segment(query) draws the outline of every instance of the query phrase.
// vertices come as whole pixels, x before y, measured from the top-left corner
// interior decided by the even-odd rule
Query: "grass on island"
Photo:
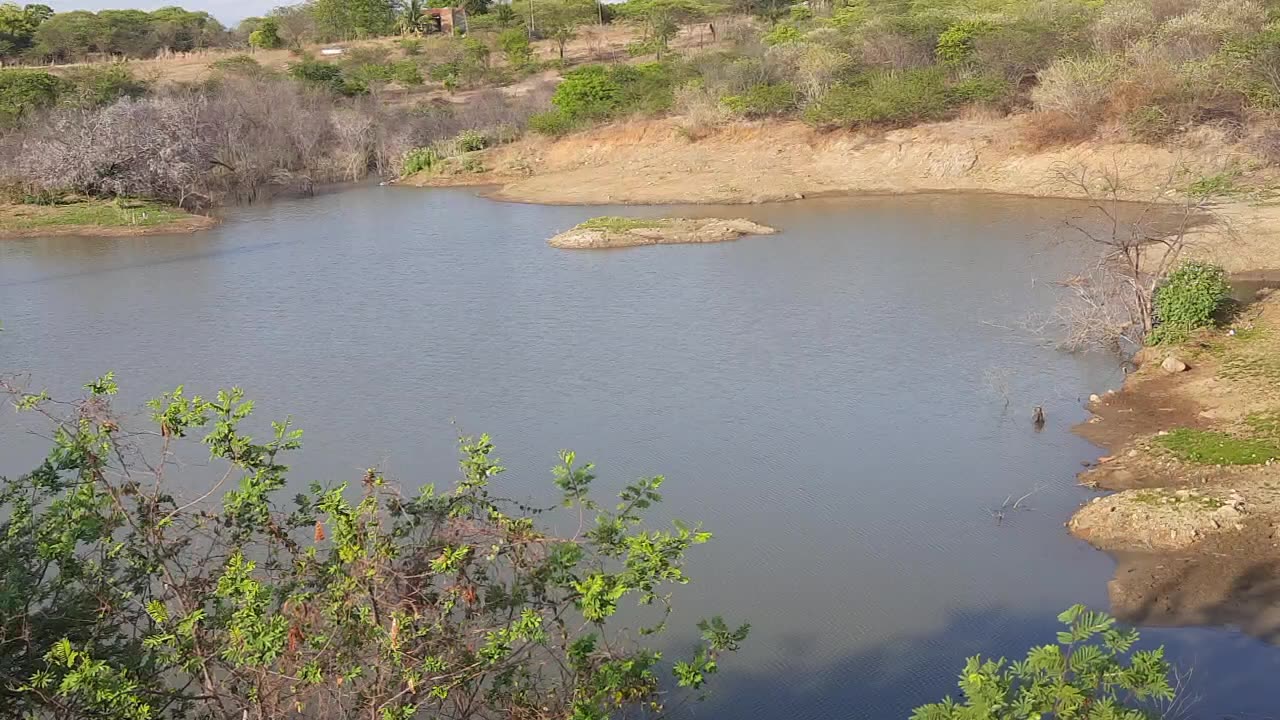
[[[1208,431],[1180,428],[1171,431],[1165,435],[1156,437],[1155,442],[1169,451],[1176,457],[1185,462],[1209,465],[1251,465],[1262,464],[1280,458],[1280,445],[1275,440],[1264,438],[1243,438],[1218,431]]]
[[[1133,499],[1137,502],[1150,505],[1168,507],[1179,510],[1186,509],[1197,509],[1212,511],[1224,507],[1227,503],[1220,498],[1194,493],[1179,494],[1177,491],[1153,490],[1143,490],[1134,495]]]
[[[140,200],[108,200],[86,199],[70,203],[46,205],[24,204],[0,204],[0,231],[26,231],[47,228],[54,229],[66,227],[150,227],[183,221],[191,217],[185,211],[153,202]]]
[[[634,218],[615,216],[602,216],[589,219],[579,224],[576,229],[621,232],[637,229],[659,228],[666,225],[666,221],[660,218]]]

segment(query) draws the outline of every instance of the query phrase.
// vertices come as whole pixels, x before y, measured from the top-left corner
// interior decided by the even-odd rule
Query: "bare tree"
[[[1123,352],[1127,345],[1137,347],[1154,326],[1154,292],[1164,276],[1176,266],[1195,237],[1211,232],[1231,234],[1230,224],[1213,209],[1213,197],[1179,190],[1176,180],[1184,174],[1182,166],[1175,166],[1162,181],[1145,192],[1137,190],[1115,165],[1098,169],[1081,163],[1054,166],[1051,178],[1058,188],[1089,199],[1088,212],[1068,219],[1066,225],[1102,249],[1101,257],[1088,269],[1059,283],[1070,296],[1057,310],[1057,319],[1067,331],[1062,345],[1073,350],[1100,346]]]

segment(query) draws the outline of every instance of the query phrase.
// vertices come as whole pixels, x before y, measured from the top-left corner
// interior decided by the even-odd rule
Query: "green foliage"
[[[27,51],[33,44],[36,31],[41,24],[54,14],[52,9],[45,5],[31,4],[21,6],[11,2],[0,3],[0,60],[19,57]]]
[[[335,65],[314,59],[304,59],[291,65],[288,70],[289,75],[311,86],[327,90],[336,94],[348,96],[361,95],[368,92],[368,80],[357,72],[356,76],[349,78],[344,76],[342,69]]]
[[[622,88],[611,69],[601,65],[587,65],[565,74],[563,80],[557,87],[552,99],[553,105],[562,113],[573,120],[606,118],[621,106]]]
[[[727,96],[721,99],[722,104],[735,113],[749,117],[763,117],[788,113],[796,108],[799,97],[794,87],[787,83],[763,83],[752,86],[745,94]]]
[[[0,672],[12,680],[0,686],[0,707],[16,717],[93,717],[144,720],[294,714],[310,718],[529,717],[596,719],[662,712],[674,688],[699,689],[746,637],[749,626],[731,627],[718,617],[698,624],[702,640],[689,656],[668,659],[631,639],[661,632],[670,613],[669,589],[686,582],[685,553],[712,536],[696,526],[649,527],[645,517],[660,500],[661,476],[630,483],[609,503],[593,497],[594,468],[565,451],[552,474],[562,500],[582,529],[564,538],[539,528],[539,511],[499,499],[513,490],[494,491],[504,471],[488,436],[461,439],[460,479],[451,487],[403,492],[372,468],[347,485],[289,484],[289,458],[301,448],[302,433],[286,421],[272,423],[265,440],[247,435],[255,407],[238,389],[191,396],[181,387],[149,403],[160,458],[172,458],[182,445],[200,443],[229,483],[219,499],[216,487],[198,503],[177,496],[179,465],[149,459],[109,407],[117,384],[109,373],[86,385],[93,395],[60,414],[45,394],[16,394],[15,406],[52,417],[52,449],[36,470],[0,484]],[[627,601],[640,607],[627,615],[655,624],[628,630],[616,617]],[[675,682],[663,687],[658,677],[668,670]],[[459,715],[456,699],[466,698],[467,713]]]
[[[505,55],[508,61],[512,66],[521,67],[532,61],[532,50],[528,35],[523,28],[512,28],[502,31],[498,36],[498,45]]]
[[[806,111],[806,120],[815,124],[850,126],[873,124],[898,125],[941,118],[949,110],[951,101],[945,75],[938,67],[895,72],[883,71],[870,73],[858,82],[836,87]]]
[[[470,129],[462,132],[453,140],[459,152],[470,152],[482,150],[488,147],[489,140],[484,133],[474,129]]]
[[[402,38],[397,41],[397,45],[406,56],[416,56],[421,54],[423,46],[421,41],[416,38]]]
[[[951,104],[970,104],[999,105],[1007,102],[1012,98],[1016,90],[1012,84],[1002,77],[996,76],[976,76],[964,79],[952,85],[948,90],[948,96]]]
[[[312,0],[309,4],[311,8],[311,13],[322,36],[328,39],[340,39],[344,40],[390,34],[396,26],[396,4],[390,0]]]
[[[70,68],[65,72],[63,78],[71,87],[71,93],[81,106],[96,107],[107,105],[123,97],[140,97],[148,92],[150,84],[136,78],[126,64],[111,64],[102,66],[90,66]]]
[[[402,174],[407,176],[434,169],[442,159],[437,151],[430,147],[420,147],[409,150],[405,155],[402,162]]]
[[[1138,108],[1125,115],[1125,124],[1131,135],[1139,141],[1151,143],[1158,142],[1169,136],[1175,129],[1174,120],[1165,109],[1157,105],[1146,105]]]
[[[491,51],[489,47],[479,39],[468,37],[462,41],[463,56],[466,62],[476,66],[487,67],[489,62]]]
[[[264,49],[272,49],[282,47],[284,43],[279,34],[279,24],[275,18],[267,17],[260,21],[257,29],[250,33],[248,41],[252,47]]]
[[[945,699],[941,702],[920,707],[913,712],[911,720],[1003,720],[1007,718],[1040,718],[1116,720],[1147,720],[1156,717],[1149,703],[1173,700],[1175,693],[1169,683],[1170,665],[1163,659],[1163,647],[1152,651],[1136,651],[1132,649],[1140,638],[1136,630],[1118,628],[1111,617],[1076,604],[1058,617],[1068,629],[1058,633],[1057,644],[1032,648],[1024,661],[989,660],[977,655],[968,659],[959,679],[963,700]]]
[[[767,45],[773,46],[798,42],[803,39],[803,33],[799,28],[792,24],[786,23],[780,23],[762,37],[762,41]]]
[[[1168,450],[1181,460],[1198,464],[1215,465],[1251,465],[1268,463],[1280,457],[1280,447],[1275,440],[1266,438],[1243,438],[1216,431],[1205,431],[1186,428],[1178,428],[1155,438],[1156,443]]]
[[[30,113],[51,106],[56,103],[68,85],[58,77],[42,71],[19,69],[0,69],[0,125],[14,124]]]
[[[985,33],[991,31],[992,27],[988,21],[969,19],[953,24],[939,35],[935,49],[936,58],[943,64],[954,67],[959,67],[967,64],[973,59],[976,48],[976,38]]]
[[[566,112],[558,109],[532,115],[528,120],[528,126],[530,130],[536,133],[553,137],[558,137],[571,132],[578,127],[578,122]]]
[[[1231,289],[1224,270],[1221,266],[1197,261],[1183,263],[1167,276],[1156,289],[1153,299],[1153,305],[1157,323],[1149,338],[1152,343],[1178,342],[1194,330],[1212,325],[1218,312],[1229,299]]]
[[[150,12],[139,10],[105,10],[95,13],[84,11],[63,12],[49,15],[37,27],[25,56],[32,59],[62,62],[81,60],[92,54],[134,57],[150,57],[163,50],[182,52],[225,44],[231,39],[225,28],[207,12],[187,10],[169,5]]]
[[[254,58],[245,54],[239,54],[217,60],[210,64],[211,69],[225,73],[255,77],[262,75],[265,71],[262,65]]]

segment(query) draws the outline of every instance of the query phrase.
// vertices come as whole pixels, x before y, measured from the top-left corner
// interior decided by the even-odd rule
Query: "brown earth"
[[[619,122],[557,139],[533,136],[478,154],[485,172],[448,176],[421,174],[401,181],[409,185],[493,185],[492,197],[503,200],[549,204],[726,204],[782,201],[822,195],[947,191],[986,192],[1052,197],[1082,197],[1082,191],[1061,178],[1064,170],[1085,168],[1098,182],[1106,172],[1122,179],[1130,199],[1149,200],[1163,188],[1184,187],[1199,178],[1238,168],[1250,159],[1245,148],[1209,127],[1189,134],[1176,145],[1159,147],[1103,138],[1064,147],[1037,149],[1022,141],[1027,116],[954,120],[886,132],[822,131],[797,122],[761,121],[697,127],[685,117]],[[1235,201],[1219,208],[1235,230],[1229,245],[1216,236],[1197,250],[1233,271],[1280,266],[1280,207]]]
[[[1123,389],[1090,403],[1095,416],[1076,431],[1107,448],[1109,454],[1081,475],[1081,482],[1117,493],[1098,498],[1081,508],[1068,524],[1072,533],[1114,556],[1119,564],[1109,587],[1113,613],[1127,622],[1149,625],[1232,625],[1266,640],[1280,642],[1280,464],[1215,466],[1182,461],[1158,444],[1161,435],[1178,428],[1221,431],[1240,436],[1250,435],[1245,419],[1280,408],[1280,306],[1280,296],[1260,300],[1228,329],[1211,331],[1178,348],[1144,351],[1140,368],[1128,378]],[[1171,373],[1160,368],[1161,361],[1172,354],[1190,366],[1185,372]]]

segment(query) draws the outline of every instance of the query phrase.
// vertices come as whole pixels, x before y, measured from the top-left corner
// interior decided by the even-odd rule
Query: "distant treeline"
[[[105,58],[148,58],[167,52],[182,52],[215,47],[248,47],[256,30],[266,29],[267,42],[252,43],[262,46],[298,46],[307,42],[374,37],[421,29],[423,12],[430,6],[450,5],[450,1],[394,0],[315,0],[277,8],[265,17],[249,17],[230,29],[206,12],[168,6],[154,11],[120,10],[54,12],[48,5],[0,2],[0,63],[62,63]],[[465,0],[461,3],[474,15],[488,12],[492,0]]]

